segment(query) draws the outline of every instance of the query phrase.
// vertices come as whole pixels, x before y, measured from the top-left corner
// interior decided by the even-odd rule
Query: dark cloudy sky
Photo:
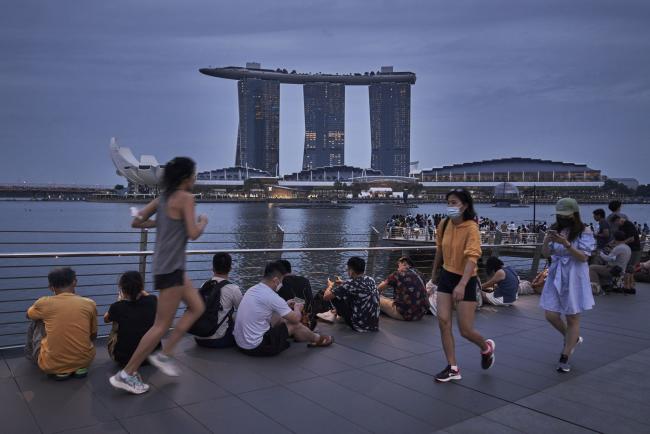
[[[112,184],[118,181],[107,152],[111,136],[138,154],[153,154],[162,162],[180,153],[194,157],[202,170],[234,164],[237,117],[236,82],[199,75],[199,67],[237,65],[254,60],[269,68],[281,67],[306,72],[364,72],[388,65],[418,74],[412,94],[412,159],[421,161],[421,167],[509,156],[547,158],[587,164],[613,177],[631,176],[650,183],[650,0],[426,0],[310,1],[306,0],[168,1],[48,1],[12,0],[3,2],[0,23],[0,182],[15,181]],[[295,171],[301,166],[304,124],[301,87],[283,85],[281,100],[281,172]],[[369,167],[370,151],[368,100],[366,87],[348,87],[346,106],[346,163]]]

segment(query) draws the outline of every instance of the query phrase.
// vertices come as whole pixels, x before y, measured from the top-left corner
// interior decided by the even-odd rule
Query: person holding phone
[[[556,205],[556,221],[546,233],[542,248],[543,255],[552,259],[548,274],[540,300],[540,306],[544,309],[546,320],[563,335],[563,348],[556,368],[559,373],[570,373],[571,367],[568,362],[569,357],[583,340],[580,336],[580,313],[593,308],[594,303],[589,276],[588,260],[597,245],[592,231],[581,221],[578,203],[573,198],[561,198]]]
[[[436,236],[436,253],[433,266],[432,281],[437,283],[437,313],[443,348],[448,364],[446,368],[436,375],[435,380],[439,382],[462,379],[456,358],[454,337],[452,331],[452,309],[456,303],[458,327],[462,336],[479,347],[481,354],[481,367],[488,370],[494,363],[495,342],[491,339],[484,339],[478,331],[474,329],[475,311],[478,303],[477,294],[478,283],[477,276],[477,263],[482,254],[479,229],[475,220],[476,216],[471,195],[466,189],[456,189],[447,193],[447,217],[439,224]]]

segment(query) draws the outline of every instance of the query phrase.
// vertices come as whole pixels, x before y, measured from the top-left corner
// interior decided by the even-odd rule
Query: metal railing
[[[428,226],[422,227],[411,227],[394,226],[390,227],[386,227],[383,236],[383,240],[408,241],[427,242],[431,241],[435,242],[436,229]],[[480,231],[481,237],[481,242],[485,244],[532,244],[540,242],[543,237],[540,233],[534,233],[528,232],[524,233],[493,231],[485,231]]]
[[[38,247],[41,251],[0,251],[0,348],[22,345],[28,322],[25,314],[29,306],[39,297],[50,295],[47,285],[47,274],[53,267],[70,266],[77,272],[77,294],[94,299],[98,309],[99,335],[105,335],[111,330],[102,320],[103,315],[117,298],[117,281],[122,273],[129,270],[139,270],[145,278],[145,289],[156,294],[152,287],[151,260],[155,243],[155,233],[144,231],[118,232],[20,231],[20,240],[0,241],[0,246],[28,248]],[[225,240],[231,233],[205,233],[204,236],[219,235],[219,240],[190,243],[187,252],[186,272],[196,288],[212,276],[212,255],[218,252],[229,252],[233,257],[233,270],[229,278],[244,290],[258,282],[267,261],[283,258],[291,262],[295,272],[309,278],[315,291],[325,288],[327,277],[345,276],[347,258],[356,255],[364,257],[367,262],[367,274],[380,280],[395,270],[396,259],[405,254],[411,255],[417,268],[427,276],[430,271],[435,247],[423,245],[379,247],[380,232],[373,228],[367,234],[316,234],[288,233],[277,227],[272,230],[254,235],[261,239],[254,244],[264,243],[265,247],[240,248],[249,244],[242,240]],[[503,258],[524,275],[529,274],[532,258]],[[62,236],[63,240],[35,241],[24,240],[26,234],[41,235],[46,233]],[[94,245],[116,249],[67,251],[60,247],[87,246]],[[88,238],[102,234],[112,238],[102,243]],[[290,246],[306,242],[319,247]],[[484,245],[485,251],[501,247],[497,245]],[[325,246],[326,241],[338,243],[338,246]],[[19,234],[15,231],[0,231],[5,234]],[[118,239],[127,233],[130,239]],[[69,240],[74,235],[79,239]],[[176,314],[183,311],[182,306]]]

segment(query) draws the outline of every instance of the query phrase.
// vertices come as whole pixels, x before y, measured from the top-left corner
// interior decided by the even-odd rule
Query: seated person
[[[296,275],[292,273],[292,268],[291,263],[287,260],[282,259],[277,261],[283,268],[283,278],[281,287],[278,292],[278,295],[287,301],[297,298],[304,300],[305,303],[303,315],[303,324],[313,330],[316,325],[316,314],[313,310],[313,294],[310,282],[306,277]]]
[[[221,252],[213,255],[213,278],[204,283],[201,289],[202,294],[206,291],[206,309],[202,316],[213,316],[210,322],[215,324],[216,330],[212,335],[204,337],[195,336],[196,343],[200,346],[214,348],[225,348],[235,346],[235,342],[233,334],[234,326],[234,313],[238,308],[242,299],[242,292],[238,286],[228,281],[229,275],[232,268],[232,258],[230,254]],[[208,305],[209,300],[213,300],[212,305]],[[213,293],[213,291],[218,291],[218,293]]]
[[[299,342],[309,342],[308,347],[322,347],[331,345],[333,341],[331,336],[317,334],[301,324],[301,315],[302,305],[294,303],[289,304],[277,294],[282,281],[284,268],[278,262],[271,262],[265,267],[264,274],[261,282],[247,290],[240,304],[235,322],[234,333],[236,344],[243,353],[252,356],[275,356],[289,347],[288,337],[292,337]]]
[[[157,308],[157,297],[144,291],[144,284],[141,274],[137,271],[128,271],[121,275],[118,284],[120,290],[117,302],[113,303],[104,316],[104,322],[113,324],[108,343],[108,352],[112,360],[123,366],[127,364],[145,333],[153,326]]]
[[[638,265],[635,270],[634,277],[635,281],[647,283],[650,283],[650,260],[639,264]]]
[[[374,280],[370,277],[365,275],[365,261],[359,257],[351,257],[347,263],[347,271],[350,278],[344,281],[339,278],[334,282],[328,279],[328,285],[323,294],[323,299],[334,306],[334,310],[317,316],[323,319],[332,321],[338,314],[353,330],[361,332],[377,331],[380,311],[378,290]]]
[[[488,276],[490,276],[489,280],[483,283],[481,293],[484,302],[497,306],[506,306],[511,305],[518,299],[519,277],[511,267],[507,266],[497,257],[489,257],[486,262],[486,271]]]
[[[417,271],[413,268],[413,263],[410,258],[405,256],[398,259],[397,264],[397,271],[393,273],[377,286],[381,294],[388,287],[393,288],[393,299],[380,295],[380,308],[383,313],[395,319],[409,321],[416,321],[421,319],[426,313],[429,307],[426,288],[423,280]]]
[[[94,359],[96,351],[93,342],[97,334],[97,316],[96,305],[93,300],[75,294],[75,288],[77,283],[76,274],[70,267],[53,269],[48,275],[49,290],[55,295],[41,297],[28,309],[27,316],[32,322],[29,327],[25,349],[27,358],[35,362],[43,372],[54,375],[56,379],[65,379],[71,376],[85,377],[89,366]]]
[[[600,294],[602,290],[602,285],[609,285],[612,277],[612,269],[617,266],[621,272],[626,270],[632,254],[631,248],[626,242],[626,234],[621,229],[614,232],[613,248],[608,255],[603,252],[599,252],[599,256],[605,265],[599,264],[593,264],[589,266],[589,271],[592,290],[593,294]]]

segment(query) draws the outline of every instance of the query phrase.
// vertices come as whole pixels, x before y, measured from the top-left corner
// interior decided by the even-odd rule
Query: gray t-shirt
[[[609,255],[601,253],[601,258],[607,261],[607,264],[611,266],[618,266],[625,270],[629,261],[631,257],[631,248],[626,244],[619,244],[613,248]]]

